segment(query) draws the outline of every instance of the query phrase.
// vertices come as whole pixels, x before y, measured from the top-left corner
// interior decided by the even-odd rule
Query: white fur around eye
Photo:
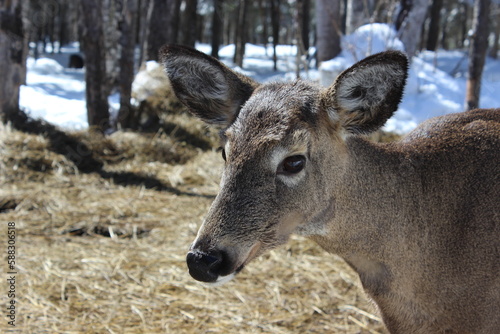
[[[231,146],[229,141],[228,140],[224,146],[224,149],[226,157],[226,159],[229,157]]]
[[[278,147],[273,150],[273,151],[270,156],[269,162],[270,168],[271,171],[276,172],[278,168],[278,167],[287,156],[289,156],[288,152],[289,151],[282,147]]]
[[[307,171],[303,170],[302,171],[296,174],[291,175],[287,175],[281,174],[277,175],[278,180],[279,180],[289,187],[293,187],[297,186],[304,177],[306,172]]]

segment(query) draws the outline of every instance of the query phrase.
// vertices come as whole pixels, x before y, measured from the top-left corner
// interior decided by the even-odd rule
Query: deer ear
[[[321,102],[323,109],[327,111],[330,119],[348,132],[355,134],[372,132],[384,125],[397,109],[402,97],[407,76],[408,68],[408,59],[403,53],[396,51],[388,51],[373,55],[362,60],[340,74],[332,85],[322,93]]]
[[[217,60],[203,53],[191,48],[174,45],[165,45],[160,51],[160,58],[176,95],[182,103],[186,105],[193,114],[208,123],[227,126],[232,123],[237,116],[241,107],[248,99],[257,85],[254,81],[247,77],[233,71]]]

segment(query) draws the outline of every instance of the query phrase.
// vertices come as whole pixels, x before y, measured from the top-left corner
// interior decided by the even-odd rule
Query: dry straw
[[[217,288],[206,288],[189,277],[184,260],[187,249],[216,193],[222,158],[215,150],[198,145],[202,139],[213,145],[217,137],[200,123],[183,114],[177,114],[169,122],[178,126],[150,134],[119,132],[106,138],[85,132],[66,134],[56,129],[29,134],[17,131],[7,126],[0,129],[0,217],[3,222],[15,221],[18,231],[18,308],[16,329],[21,333],[385,333],[384,328],[374,308],[359,287],[358,278],[342,260],[326,253],[310,241],[295,237],[286,245],[255,260],[232,282]],[[2,316],[0,331],[8,329],[7,322]]]

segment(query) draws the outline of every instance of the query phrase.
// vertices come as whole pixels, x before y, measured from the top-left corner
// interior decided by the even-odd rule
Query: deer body
[[[499,119],[500,110],[471,112],[469,118],[462,115],[451,115],[444,118],[451,123],[455,118],[456,124],[447,124],[446,130],[455,137],[441,136],[441,146],[436,146],[436,137],[418,136],[418,129],[403,142],[383,145],[370,143],[358,138],[347,142],[349,155],[353,158],[346,168],[349,172],[344,186],[336,192],[336,208],[343,213],[335,224],[329,224],[330,230],[323,236],[312,235],[311,238],[328,251],[339,255],[358,272],[364,288],[379,307],[386,325],[392,333],[497,333],[500,327],[499,314],[500,307],[499,234],[500,179],[498,160],[498,135],[490,141],[484,137],[478,138],[477,130],[482,129],[485,135],[488,131],[487,122],[481,119],[496,120],[497,126],[489,129],[491,135],[500,130]],[[450,162],[458,162],[460,169],[450,168]],[[484,143],[486,150],[477,150],[480,141]],[[467,165],[459,162],[467,156]],[[410,142],[409,137],[417,137]]]
[[[286,242],[291,233],[297,233],[311,238],[327,251],[341,256],[357,271],[364,288],[378,306],[385,324],[391,333],[499,333],[500,326],[500,110],[479,110],[436,118],[423,124],[401,141],[389,144],[372,143],[360,136],[381,127],[399,105],[406,77],[407,59],[398,52],[388,52],[369,57],[342,73],[331,87],[323,89],[306,82],[280,83],[261,85],[230,70],[212,58],[187,48],[170,46],[162,50],[163,62],[177,96],[194,114],[208,122],[220,125],[225,166],[221,183],[221,188],[187,256],[189,271],[195,279],[212,284],[222,283],[230,279],[259,254]]]

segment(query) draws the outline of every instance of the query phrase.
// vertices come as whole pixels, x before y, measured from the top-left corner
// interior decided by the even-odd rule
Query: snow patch
[[[342,55],[350,66],[351,65],[358,61],[365,58],[370,55],[388,50],[395,50],[404,51],[404,45],[397,37],[396,31],[390,26],[386,24],[376,23],[364,25],[355,30],[352,34],[344,36],[341,41]]]
[[[36,60],[31,57],[27,59],[27,66],[28,70],[41,74],[47,75],[52,74],[59,74],[64,71],[64,67],[56,61],[52,59],[46,58],[40,58]]]

